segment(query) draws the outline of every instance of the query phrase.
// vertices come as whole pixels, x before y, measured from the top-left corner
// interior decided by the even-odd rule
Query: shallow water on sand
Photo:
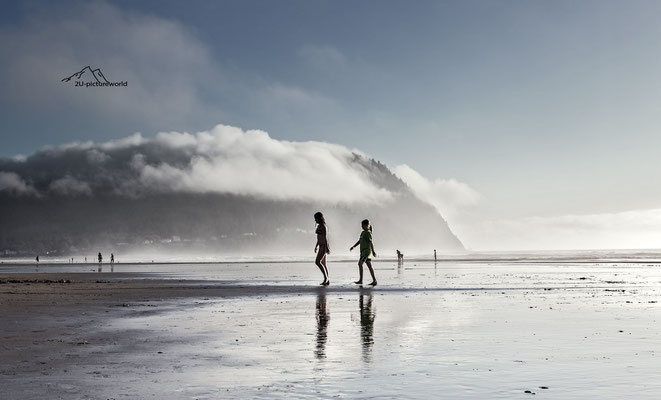
[[[660,267],[637,264],[469,264],[416,262],[401,265],[385,262],[376,264],[379,285],[373,289],[355,287],[356,267],[351,263],[330,263],[331,287],[314,288],[322,276],[313,265],[295,263],[150,266],[153,276],[204,280],[203,285],[219,280],[246,287],[246,295],[235,298],[204,298],[181,300],[164,312],[136,313],[134,317],[108,320],[96,334],[105,337],[130,338],[131,346],[95,345],[92,339],[81,357],[63,373],[50,377],[62,388],[78,388],[75,393],[92,393],[91,398],[153,397],[197,399],[206,398],[524,398],[659,398],[661,394],[661,369],[658,358],[661,347]],[[251,292],[252,286],[272,286],[273,292]],[[145,266],[120,266],[114,271],[128,272]]]

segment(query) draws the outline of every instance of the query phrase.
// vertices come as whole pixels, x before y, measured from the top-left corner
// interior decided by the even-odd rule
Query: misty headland
[[[360,232],[360,219],[369,218],[375,227],[375,244],[382,254],[394,253],[395,249],[416,254],[462,250],[463,246],[444,219],[433,206],[419,199],[411,189],[386,166],[356,150],[323,142],[292,142],[273,139],[265,132],[219,125],[210,130],[194,134],[173,132],[159,133],[152,139],[138,134],[106,143],[87,142],[45,147],[30,156],[0,159],[0,252],[9,256],[30,256],[34,254],[74,255],[101,250],[118,253],[170,253],[204,255],[310,255],[314,246],[314,212],[323,210],[329,225],[331,252],[344,254]]]

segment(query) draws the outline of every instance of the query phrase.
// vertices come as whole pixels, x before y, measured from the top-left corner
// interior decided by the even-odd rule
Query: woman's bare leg
[[[325,248],[321,247],[318,252],[315,262],[315,263],[322,273],[324,277],[324,282],[323,280],[322,285],[327,283],[326,282],[328,281],[328,277],[327,270],[325,264],[325,258],[326,254],[325,252]],[[323,259],[323,263],[322,265],[322,261]]]
[[[322,258],[321,263],[323,265],[325,278],[325,284],[328,285],[329,283],[329,274],[327,266],[327,253],[325,253]]]

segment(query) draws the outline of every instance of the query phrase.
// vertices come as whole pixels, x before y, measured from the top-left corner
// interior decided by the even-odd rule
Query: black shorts
[[[371,256],[366,256],[364,257],[360,257],[359,262],[360,263],[362,264],[363,263],[368,260],[371,261]]]

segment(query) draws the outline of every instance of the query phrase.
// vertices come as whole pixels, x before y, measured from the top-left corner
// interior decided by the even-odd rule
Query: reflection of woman
[[[317,242],[315,246],[315,251],[317,255],[315,263],[323,274],[324,280],[321,284],[323,286],[329,285],[328,272],[326,261],[327,254],[330,253],[327,237],[327,226],[323,215],[320,211],[314,214],[314,218],[317,225],[315,233],[317,234]]]
[[[371,351],[371,348],[374,342],[373,338],[375,314],[372,307],[372,303],[373,299],[371,295],[367,297],[367,302],[363,301],[365,296],[361,294],[359,298],[361,333],[363,356],[364,361],[369,361],[369,355]]]
[[[327,340],[327,329],[330,316],[327,310],[326,305],[326,296],[323,294],[319,294],[317,298],[316,309],[317,326],[316,349],[315,353],[316,357],[320,359],[326,357],[325,352],[325,348]]]

